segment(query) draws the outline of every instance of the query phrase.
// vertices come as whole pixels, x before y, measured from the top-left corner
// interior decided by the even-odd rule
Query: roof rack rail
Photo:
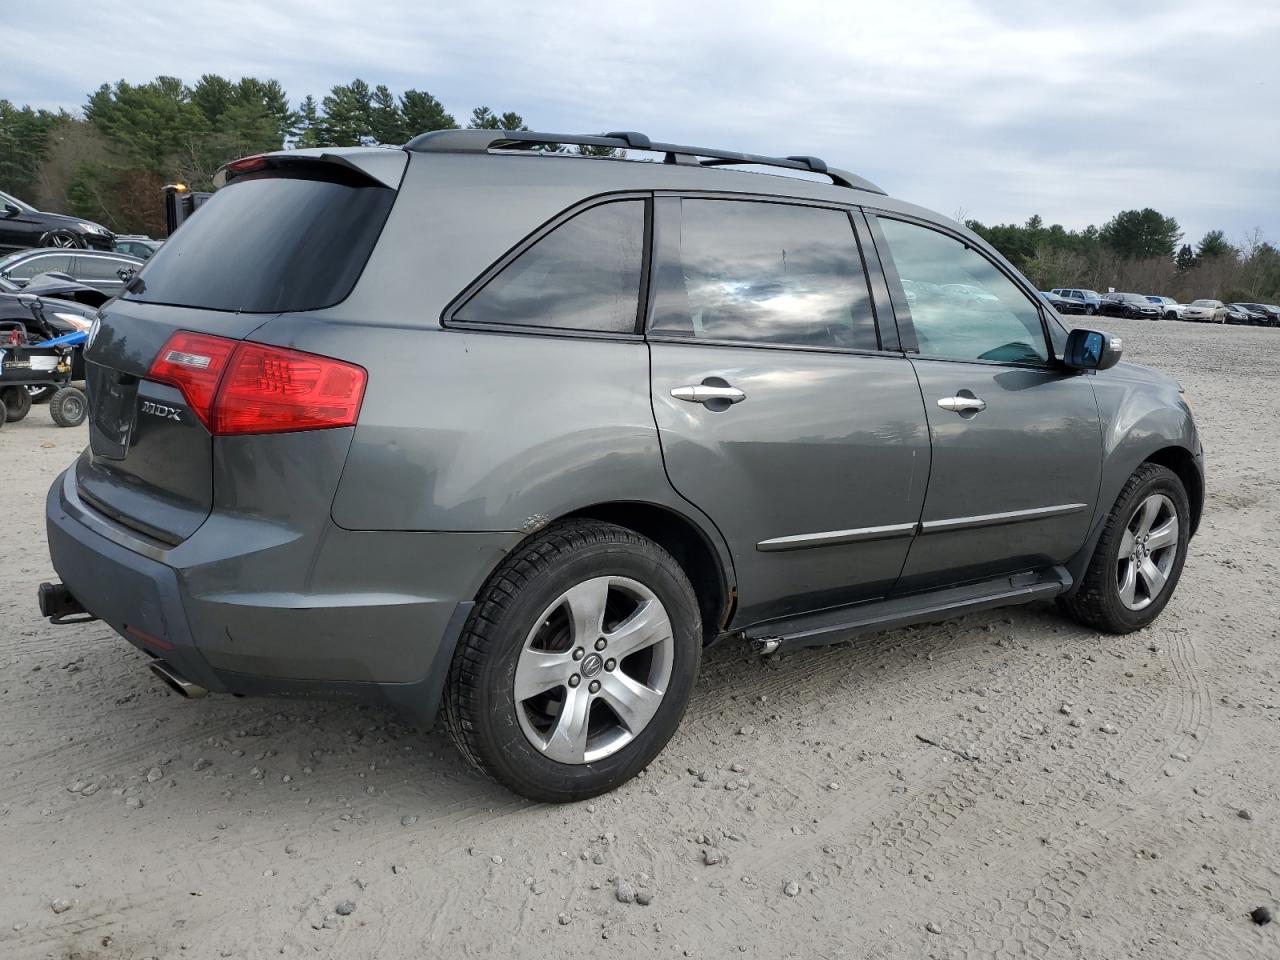
[[[470,129],[452,129],[423,133],[407,142],[405,148],[414,152],[485,153],[491,150],[526,150],[553,145],[581,145],[665,153],[664,162],[694,164],[702,166],[760,165],[820,174],[829,177],[834,185],[883,195],[886,191],[864,178],[828,165],[818,157],[801,155],[774,157],[652,141],[648,136],[634,131],[618,131],[594,135],[548,133],[532,131],[501,131]]]

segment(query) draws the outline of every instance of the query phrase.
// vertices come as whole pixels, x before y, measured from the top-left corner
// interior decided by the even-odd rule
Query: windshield
[[[1216,301],[1208,300],[1196,300],[1190,305],[1194,307],[1216,307],[1217,305]]]
[[[7,203],[17,207],[23,212],[32,213],[39,212],[35,208],[13,196],[6,193],[0,192],[0,205]]]

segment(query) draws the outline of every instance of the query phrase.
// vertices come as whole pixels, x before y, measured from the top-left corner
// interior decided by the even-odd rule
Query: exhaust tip
[[[186,698],[193,699],[203,698],[209,692],[204,688],[182,677],[171,665],[161,660],[153,660],[148,665],[151,671],[177,693]]]

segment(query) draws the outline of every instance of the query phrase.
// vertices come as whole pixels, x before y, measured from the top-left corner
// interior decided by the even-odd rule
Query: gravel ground
[[[0,490],[4,491],[0,606],[0,955],[6,958],[591,956],[1232,958],[1276,956],[1279,924],[1255,925],[1249,912],[1280,901],[1280,755],[1277,624],[1280,331],[1101,320],[1125,335],[1127,356],[1174,371],[1190,391],[1204,436],[1210,472],[1207,511],[1176,597],[1152,629],[1126,638],[1103,637],[1058,617],[1051,604],[1014,608],[763,661],[736,644],[711,651],[682,730],[646,774],[607,798],[562,808],[526,804],[469,772],[440,731],[423,737],[384,711],[341,704],[177,698],[143,669],[143,656],[98,624],[53,628],[37,618],[33,586],[52,575],[43,543],[42,498],[51,480],[85,443],[85,431],[53,428],[43,407],[0,432]]]

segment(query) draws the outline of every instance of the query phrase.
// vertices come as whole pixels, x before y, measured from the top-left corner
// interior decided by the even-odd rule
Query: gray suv
[[[1190,410],[1173,378],[1119,360],[1121,341],[1104,331],[1068,330],[1025,279],[974,233],[811,157],[772,158],[654,142],[636,132],[591,136],[459,130],[424,134],[401,148],[296,150],[243,159],[219,172],[220,189],[102,313],[87,350],[90,445],[47,495],[48,547],[61,582],[40,585],[42,613],[60,623],[98,617],[146,654],[155,673],[182,694],[328,696],[390,702],[428,726],[440,709],[465,757],[515,791],[539,800],[570,801],[607,791],[644,769],[674,733],[689,700],[705,645],[735,636],[766,652],[844,641],[860,633],[1049,597],[1096,629],[1124,633],[1147,626],[1171,598],[1203,506],[1202,452]],[[619,148],[627,159],[570,155],[564,144]]]

